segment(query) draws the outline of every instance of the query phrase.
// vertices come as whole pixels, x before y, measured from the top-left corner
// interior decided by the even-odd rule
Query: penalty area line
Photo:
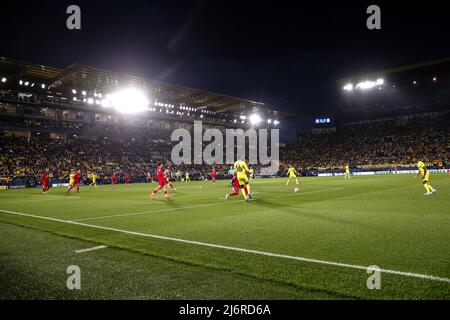
[[[247,253],[263,256],[306,262],[337,267],[367,271],[370,267],[366,266],[356,265],[331,261],[315,259],[297,256],[293,256],[243,248],[229,246],[176,238],[157,235],[108,227],[104,226],[94,225],[73,221],[41,216],[6,210],[0,210],[0,212],[8,214],[27,217],[44,220],[69,224],[90,228],[110,231],[130,235],[157,239],[193,245],[238,252]],[[432,275],[423,274],[386,269],[380,269],[379,271],[383,273],[396,275],[400,276],[427,280],[441,282],[450,283],[450,278],[441,277]]]

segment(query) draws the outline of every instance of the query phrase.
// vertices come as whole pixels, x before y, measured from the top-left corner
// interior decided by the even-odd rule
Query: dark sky
[[[306,1],[186,1],[91,1],[10,1],[3,3],[0,13],[0,55],[53,66],[64,67],[76,62],[117,71],[263,102],[279,110],[293,112],[299,115],[296,121],[284,126],[284,133],[306,128],[310,115],[327,114],[338,108],[336,79],[346,76],[450,56],[450,31],[449,14],[444,1],[413,2],[409,1]],[[71,4],[80,5],[82,13],[82,31],[70,31],[66,29],[66,7]],[[382,30],[369,31],[366,27],[366,7],[371,4],[379,4],[382,15]]]

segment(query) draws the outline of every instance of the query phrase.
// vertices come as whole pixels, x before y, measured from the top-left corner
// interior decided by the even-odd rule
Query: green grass
[[[432,175],[431,183],[439,192],[426,198],[421,183],[410,175],[386,176],[354,177],[350,182],[340,178],[301,178],[301,192],[294,193],[294,185],[285,186],[285,179],[267,179],[253,180],[254,201],[245,204],[240,196],[224,201],[227,181],[209,182],[177,183],[170,201],[163,200],[160,193],[152,202],[148,195],[150,184],[111,187],[107,186],[96,189],[82,188],[80,194],[65,195],[63,189],[52,189],[48,196],[42,196],[39,189],[1,191],[0,196],[0,279],[2,285],[0,298],[131,299],[450,299],[450,282],[381,273],[381,290],[368,290],[366,284],[368,273],[362,270],[202,245],[209,244],[360,266],[376,265],[384,269],[450,278],[450,175]],[[82,272],[82,289],[77,292],[65,289],[67,265],[80,265]],[[73,251],[98,245],[108,245],[107,249],[78,254]],[[9,213],[4,211],[54,218],[49,220]],[[201,242],[193,243],[175,241],[171,238]],[[154,234],[172,239],[154,238]],[[81,224],[64,223],[75,220]]]

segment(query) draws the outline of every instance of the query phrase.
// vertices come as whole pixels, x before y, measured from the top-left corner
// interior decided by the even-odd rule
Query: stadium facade
[[[148,80],[143,78],[76,64],[62,69],[14,60],[0,57],[0,115],[2,119],[2,129],[17,128],[19,123],[28,120],[41,120],[54,131],[68,123],[86,125],[117,125],[141,128],[172,130],[176,128],[191,128],[194,120],[200,120],[206,125],[227,127],[244,128],[252,125],[250,116],[257,113],[260,118],[258,125],[266,127],[277,127],[282,119],[291,115],[273,110],[262,103],[166,83]],[[110,96],[125,89],[140,92],[147,101],[141,112],[133,114],[133,101],[124,101],[116,108]],[[29,128],[30,133],[35,131]]]
[[[345,165],[350,164],[354,172],[392,172],[398,169],[415,170],[416,161],[420,159],[426,162],[428,166],[437,170],[444,170],[450,166],[450,58],[395,68],[367,74],[350,77],[336,81],[340,98],[338,111],[330,115],[317,115],[314,120],[312,133],[299,135],[296,150],[291,150],[292,155],[288,155],[286,160],[292,162],[297,158],[300,166],[308,168],[317,173],[342,173]]]

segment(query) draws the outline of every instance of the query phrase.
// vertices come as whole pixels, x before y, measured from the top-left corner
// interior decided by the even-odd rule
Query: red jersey
[[[159,166],[156,171],[157,178],[159,186],[160,185],[165,185],[167,181],[166,178],[164,171],[162,166]]]
[[[232,185],[234,190],[237,191],[242,187],[240,185],[237,178],[237,174],[235,173],[234,173],[232,181]]]
[[[79,184],[81,177],[80,173],[78,172],[77,172],[74,177],[75,183],[78,184]]]
[[[214,178],[216,175],[217,174],[215,169],[214,169],[211,174]]]
[[[48,175],[45,173],[43,173],[40,180],[41,180],[41,184],[43,185],[47,185],[48,183]]]

